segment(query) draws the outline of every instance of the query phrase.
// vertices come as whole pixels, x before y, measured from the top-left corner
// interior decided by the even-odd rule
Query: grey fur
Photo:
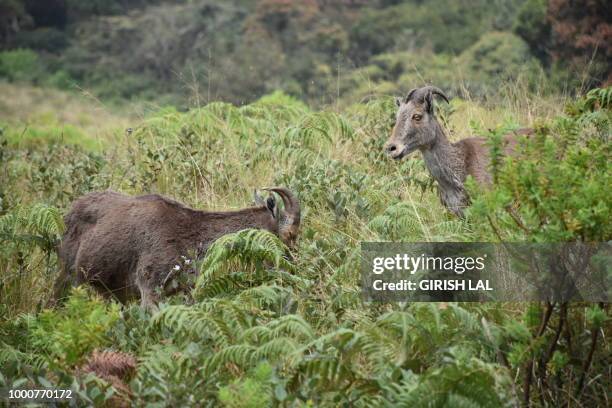
[[[469,203],[469,198],[464,185],[467,176],[471,175],[479,184],[487,185],[491,183],[491,176],[488,168],[490,161],[489,148],[486,144],[486,139],[477,137],[467,138],[454,143],[450,143],[435,115],[433,107],[433,96],[439,96],[448,102],[448,98],[439,88],[428,86],[411,90],[405,98],[396,100],[398,108],[395,125],[391,136],[385,145],[385,150],[389,156],[398,160],[417,150],[422,152],[427,169],[438,184],[440,199],[443,205],[458,217],[463,217],[463,210]],[[522,129],[504,136],[504,154],[513,154],[519,136],[533,134],[532,129]]]

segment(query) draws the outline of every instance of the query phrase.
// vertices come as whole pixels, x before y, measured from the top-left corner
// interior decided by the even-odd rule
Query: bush
[[[271,406],[271,401],[270,378],[272,374],[272,367],[266,363],[262,363],[254,369],[252,374],[246,378],[241,380],[236,380],[229,385],[220,389],[219,394],[219,399],[227,408],[257,408]]]
[[[550,33],[550,25],[547,21],[546,17],[547,7],[547,0],[527,0],[520,8],[513,27],[513,31],[527,42],[536,56],[543,61],[547,60],[546,48],[548,44],[548,40]]]
[[[538,72],[539,64],[531,54],[527,45],[522,39],[510,33],[498,32],[492,32],[482,36],[479,41],[464,51],[456,60],[456,64],[475,89],[491,86],[497,88],[500,81],[514,81],[525,71],[528,76]]]
[[[4,77],[11,81],[19,81],[34,82],[42,77],[43,71],[38,55],[33,51],[29,49],[17,49],[15,50],[0,52],[0,78]]]
[[[95,349],[109,345],[110,341],[109,332],[120,316],[118,304],[114,303],[107,304],[99,298],[89,295],[85,289],[74,289],[65,306],[58,310],[46,310],[36,317],[28,320],[31,344],[43,353],[49,365],[60,368],[71,367],[78,363],[88,354]]]
[[[55,88],[64,89],[69,89],[73,86],[74,82],[73,78],[71,78],[69,74],[64,70],[58,70],[45,79],[44,83]]]
[[[608,242],[612,237],[612,205],[609,190],[612,180],[610,169],[612,149],[608,140],[612,126],[612,88],[592,90],[583,98],[567,106],[567,115],[559,117],[550,125],[536,125],[536,134],[521,143],[519,159],[499,155],[502,131],[493,132],[491,139],[494,187],[476,197],[469,211],[475,225],[489,225],[494,239],[503,242],[576,242],[595,243]],[[593,357],[598,347],[602,324],[609,319],[603,310],[604,302],[587,310],[584,304],[552,301],[532,303],[525,312],[524,321],[508,321],[505,330],[509,348],[507,360],[512,369],[522,373],[523,402],[526,406],[538,394],[543,406],[560,406],[567,402],[567,395],[581,396],[585,389],[591,388],[580,400],[585,406],[598,406],[602,404],[602,394],[595,390],[602,385],[599,379],[593,377],[587,385],[588,372],[600,372],[607,364]],[[584,267],[567,266],[561,261],[559,269],[567,273],[591,273]],[[608,267],[607,275],[600,277],[603,287],[609,289],[611,278]],[[567,247],[551,256],[559,259],[572,253]],[[610,264],[608,259],[586,255],[590,261]],[[542,381],[555,375],[556,381]],[[560,338],[561,331],[569,334]],[[490,235],[481,240],[491,240]],[[584,345],[577,348],[573,344]]]
[[[492,224],[508,232],[508,236],[500,237],[510,242],[514,240],[528,240],[540,242],[591,241],[608,241],[612,236],[612,227],[609,221],[612,216],[612,209],[608,188],[612,183],[612,173],[608,171],[612,150],[608,139],[612,125],[612,114],[610,107],[612,88],[591,90],[585,98],[567,106],[568,115],[558,118],[551,126],[545,125],[538,126],[534,137],[524,141],[522,146],[520,160],[499,157],[496,161],[494,156],[492,161],[501,164],[492,170],[497,181],[495,189],[478,197],[470,209],[482,222],[490,218]],[[492,134],[492,143],[499,139],[499,132]]]

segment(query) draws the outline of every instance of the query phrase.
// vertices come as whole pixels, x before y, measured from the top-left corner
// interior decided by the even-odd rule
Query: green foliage
[[[74,289],[66,303],[60,310],[45,310],[36,317],[28,316],[22,317],[29,333],[29,344],[45,357],[47,364],[53,368],[64,368],[73,366],[79,362],[90,352],[94,349],[106,346],[110,344],[109,332],[119,317],[119,309],[116,303],[107,304],[98,298],[93,298],[83,289]]]
[[[0,349],[0,359],[4,363],[32,364],[36,369],[53,369],[66,370],[71,369],[81,362],[95,348],[110,345],[110,332],[119,317],[119,307],[115,304],[106,304],[100,299],[90,295],[85,289],[74,289],[64,306],[56,311],[47,309],[37,315],[29,314],[19,316],[16,320],[0,321],[0,331],[6,335]]]
[[[84,289],[78,288],[73,290],[65,305],[55,310],[46,310],[36,315],[31,314],[23,315],[13,320],[0,319],[0,333],[2,337],[0,344],[0,387],[13,388],[21,388],[25,386],[43,389],[55,388],[70,389],[73,393],[73,397],[86,404],[101,406],[110,401],[116,391],[111,385],[90,373],[76,380],[76,367],[82,364],[92,350],[110,345],[112,330],[120,317],[120,311],[117,303],[108,304]]]
[[[422,221],[419,215],[420,212],[427,211],[422,205],[417,206],[413,203],[402,202],[388,207],[383,214],[374,217],[367,225],[378,234],[381,240],[386,240],[399,242],[407,240],[407,236],[411,240],[417,241],[423,239],[422,234]],[[439,224],[431,226],[431,236],[427,238],[435,240],[442,239],[462,239],[462,228],[460,222],[451,220]]]
[[[600,114],[603,119],[607,119],[606,114],[612,107],[612,87],[605,88],[596,88],[589,91],[585,96],[570,104],[566,107],[566,111],[570,116],[578,119],[579,121],[592,120],[595,115]],[[600,130],[602,131],[609,130],[610,122],[609,121],[605,121],[601,124],[609,126]]]
[[[303,102],[296,98],[288,95],[281,91],[274,91],[273,93],[263,96],[255,102],[259,105],[267,106],[272,105],[270,106],[286,107],[290,106],[295,107],[296,110],[308,110],[308,108]]]
[[[7,205],[14,206],[19,205],[24,192],[33,197],[38,197],[37,201],[46,201],[64,207],[75,198],[93,189],[104,188],[105,177],[100,175],[107,164],[106,160],[97,153],[87,152],[78,146],[64,145],[58,143],[54,140],[37,139],[36,143],[21,143],[16,146],[29,146],[30,151],[10,150],[18,153],[14,155],[10,152],[6,161],[12,164],[3,175],[6,181],[4,195]],[[9,128],[6,135],[10,138],[17,130]],[[61,129],[54,129],[52,133],[61,133]],[[28,183],[20,183],[28,179]]]
[[[610,159],[612,155],[609,138],[612,115],[610,108],[610,88],[594,90],[566,107],[567,115],[558,117],[551,125],[538,125],[533,136],[520,142],[518,158],[504,157],[499,147],[501,131],[491,131],[491,149],[495,184],[491,190],[478,192],[469,211],[474,221],[489,224],[494,237],[502,241],[569,242],[577,241],[592,242],[608,242],[612,234],[609,221],[612,202],[607,191],[610,184]],[[510,321],[505,324],[504,333],[509,367],[522,371],[523,381],[523,403],[527,404],[539,392],[541,400],[558,406],[570,394],[581,395],[589,366],[598,363],[592,360],[598,341],[599,332],[609,317],[600,306],[592,305],[587,309],[575,304],[547,302],[543,305],[531,305],[525,312],[524,321]],[[573,349],[572,343],[578,341],[573,335],[589,346],[589,351]],[[547,383],[548,375],[556,375],[556,384]],[[597,397],[592,395],[584,399],[596,405]],[[579,377],[577,385],[569,379],[575,375]],[[561,338],[563,329],[568,334]]]
[[[431,46],[436,53],[444,53],[455,54],[465,49],[477,40],[483,33],[492,29],[496,24],[496,16],[501,11],[498,2],[473,2],[469,4],[444,0],[436,0],[428,3],[413,1],[405,2],[380,9],[370,10],[362,15],[357,24],[353,26],[351,34],[351,43],[357,56],[364,58],[386,51],[404,48],[406,44],[426,45]],[[516,2],[505,2],[509,10],[505,10],[511,22],[515,12]]]
[[[10,211],[0,216],[0,295],[6,308],[5,313],[14,313],[13,307],[19,308],[27,299],[23,298],[24,292],[30,290],[30,296],[35,293],[40,296],[39,301],[43,302],[46,296],[41,296],[40,290],[46,291],[49,287],[47,279],[54,275],[53,271],[56,267],[55,250],[65,226],[58,208],[41,204],[36,204],[31,207],[17,206]],[[33,272],[41,267],[41,262],[45,266],[43,276],[36,276]],[[38,288],[37,292],[31,292],[34,287]]]
[[[198,298],[214,294],[218,296],[222,293],[233,293],[235,289],[258,283],[268,282],[277,279],[281,285],[285,279],[286,283],[305,284],[303,280],[290,274],[295,271],[295,266],[286,259],[288,250],[279,238],[268,231],[251,229],[225,235],[217,240],[212,244],[200,266],[194,294]],[[268,269],[274,267],[273,271]]]
[[[449,361],[440,368],[421,376],[409,375],[400,382],[387,387],[389,397],[375,401],[380,406],[390,407],[399,406],[463,407],[509,407],[516,406],[516,400],[510,395],[506,395],[508,378],[501,373],[497,368],[483,363],[476,359],[468,360],[456,355],[451,351],[449,355]],[[461,383],[461,387],[456,386]]]
[[[539,0],[507,0],[460,2],[448,0],[419,1],[325,2],[290,3],[276,0],[241,1],[181,0],[148,1],[142,0],[83,1],[71,0],[60,4],[38,5],[35,12],[20,5],[7,16],[18,15],[20,21],[30,21],[0,39],[3,49],[31,48],[44,68],[29,74],[5,74],[10,80],[33,81],[63,88],[76,84],[104,100],[119,104],[125,100],[144,100],[183,107],[198,106],[220,99],[242,105],[279,89],[315,105],[346,104],[377,94],[393,94],[397,89],[432,82],[442,87],[451,86],[484,95],[483,88],[496,92],[495,82],[499,73],[514,79],[518,73],[536,75],[541,70],[535,55],[550,71],[550,85],[553,90],[563,89],[568,70],[564,64],[549,64],[550,49],[560,50],[552,39],[546,2]],[[599,83],[608,74],[600,57],[587,72]],[[403,68],[396,62],[391,70],[382,66],[390,54],[402,59]],[[465,52],[459,79],[453,59]],[[604,43],[598,36],[587,44]],[[519,71],[523,59],[529,62]],[[594,53],[583,51],[588,59]],[[457,80],[465,81],[462,87],[457,85]],[[513,37],[511,31],[524,40]]]
[[[34,82],[41,78],[43,71],[38,55],[33,51],[29,49],[18,49],[14,50],[0,52],[0,78],[4,77],[10,81],[21,81]]]
[[[86,405],[112,405],[116,389],[95,376],[75,376],[75,371],[94,348],[112,347],[138,357],[137,374],[129,384],[132,406],[424,406],[517,406],[527,371],[535,375],[528,397],[536,405],[544,392],[546,404],[560,405],[583,377],[580,401],[595,406],[604,404],[609,344],[598,337],[609,329],[609,311],[602,305],[455,303],[373,304],[362,301],[360,283],[360,241],[491,241],[498,230],[508,240],[546,240],[550,237],[609,239],[604,191],[609,116],[610,90],[594,90],[568,106],[564,116],[542,120],[533,146],[524,146],[526,159],[516,164],[505,159],[496,141],[514,122],[498,123],[515,113],[508,108],[497,110],[454,99],[451,107],[438,106],[444,125],[462,136],[471,120],[475,133],[499,124],[491,134],[496,184],[492,191],[472,191],[474,202],[467,221],[449,217],[441,206],[423,162],[417,155],[397,163],[386,159],[381,149],[394,121],[395,109],[391,97],[376,98],[338,112],[313,110],[291,96],[278,92],[241,107],[217,102],[184,112],[172,107],[157,109],[130,130],[106,141],[106,148],[93,153],[78,145],[42,140],[34,144],[2,142],[0,279],[0,387],[40,386],[72,389]],[[198,208],[220,209],[249,207],[254,189],[284,184],[298,195],[302,208],[301,232],[296,247],[289,251],[276,236],[266,231],[245,230],[224,236],[211,245],[203,260],[189,253],[179,263],[179,283],[193,290],[164,299],[153,316],[135,302],[120,306],[77,289],[57,309],[43,309],[58,270],[54,249],[63,227],[60,219],[75,198],[87,192],[109,188],[135,194],[156,191]],[[386,82],[407,75],[404,54],[390,53],[376,60],[374,75]],[[528,215],[541,210],[543,218],[524,224],[534,232],[527,235],[503,206],[517,196],[524,200],[514,213],[530,222]],[[565,210],[585,224],[573,232],[562,228],[556,217]],[[515,114],[525,122],[534,107],[550,102],[530,96],[528,111]],[[20,124],[4,123],[3,138],[24,131]],[[545,189],[535,182],[544,177],[551,180]],[[537,164],[536,173],[516,169]],[[540,333],[543,320],[550,310],[549,322]],[[584,369],[593,344],[591,365]],[[551,118],[562,106],[546,112]],[[562,335],[555,335],[562,321]]]
[[[602,308],[598,305],[594,305],[586,311],[586,319],[587,323],[591,328],[591,330],[598,330],[602,328],[610,318]]]
[[[508,233],[498,239],[526,239],[541,242],[559,242],[575,240],[588,241],[607,241],[612,235],[609,222],[612,207],[607,186],[611,185],[610,159],[612,153],[608,139],[612,117],[609,102],[610,90],[592,90],[587,97],[568,108],[570,115],[558,118],[552,126],[536,128],[536,136],[523,141],[520,148],[520,159],[503,158],[503,165],[498,164],[496,188],[477,197],[471,209],[471,214],[485,222],[487,218],[495,230]]]
[[[521,75],[533,76],[537,71],[539,64],[530,54],[529,48],[525,42],[513,34],[500,32],[492,32],[486,34],[477,42],[464,51],[457,59],[458,66],[465,74],[469,82],[474,82],[477,86],[472,86],[472,90],[478,86],[494,88],[498,87],[500,81],[514,81]]]
[[[61,89],[70,89],[74,84],[74,79],[70,77],[70,76],[67,72],[63,70],[59,70],[52,74],[46,78],[45,83],[49,86]]]
[[[33,145],[40,144],[44,145],[54,142],[60,144],[64,143],[73,144],[79,144],[95,151],[99,146],[94,139],[84,134],[82,130],[75,126],[71,125],[67,125],[59,126],[58,122],[54,119],[48,121],[43,119],[40,124],[33,124],[32,126],[21,129],[10,129],[7,131],[6,138],[9,143],[15,145]],[[62,78],[61,74],[52,76],[47,80],[52,81],[63,81],[67,78]]]
[[[58,241],[60,235],[64,229],[64,224],[58,209],[41,204],[37,204],[31,208],[18,207],[13,211],[0,217],[0,238],[5,242],[10,242],[16,244],[26,244],[33,243],[44,250],[51,251]]]
[[[547,0],[528,0],[523,3],[519,10],[514,24],[513,31],[527,42],[539,58],[546,60],[545,52],[550,29],[550,25],[546,18],[547,6]]]
[[[16,48],[21,48],[54,53],[60,52],[68,45],[69,39],[66,33],[55,28],[41,28],[31,31],[23,31],[17,34],[13,41]]]
[[[271,406],[270,389],[269,381],[272,374],[272,367],[268,364],[262,363],[254,369],[252,374],[241,380],[237,380],[219,390],[219,399],[222,404],[229,408],[254,408]]]

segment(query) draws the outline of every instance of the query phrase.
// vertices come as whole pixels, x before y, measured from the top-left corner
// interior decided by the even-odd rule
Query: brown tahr
[[[292,246],[297,236],[300,223],[300,204],[295,195],[286,188],[277,187],[268,189],[281,197],[285,208],[281,211],[272,195],[265,200],[256,195],[257,206],[236,211],[218,212],[203,211],[190,208],[176,201],[156,194],[134,197],[111,191],[90,193],[76,200],[65,218],[66,230],[59,250],[62,272],[56,283],[55,294],[56,298],[68,284],[89,283],[105,294],[111,294],[122,301],[139,296],[143,305],[149,307],[155,305],[166,286],[167,279],[182,257],[193,251],[198,255],[204,254],[212,242],[226,234],[249,228],[265,229],[279,236],[288,246]]]

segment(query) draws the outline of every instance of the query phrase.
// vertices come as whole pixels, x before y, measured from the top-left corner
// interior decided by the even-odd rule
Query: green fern
[[[219,292],[219,285],[223,283],[230,284],[228,280],[218,280],[224,275],[238,271],[252,271],[251,278],[256,278],[256,275],[265,274],[266,266],[291,272],[295,270],[294,265],[286,259],[287,248],[277,236],[265,230],[249,229],[226,235],[220,238],[211,245],[200,267],[200,274],[197,280],[194,293],[197,298],[201,298],[207,293],[212,292],[208,285],[214,285],[215,291]],[[239,276],[246,277],[243,275],[234,275],[235,279]]]
[[[52,250],[58,241],[61,234],[64,230],[64,225],[62,217],[59,210],[54,207],[41,204],[37,204],[31,207],[17,207],[10,212],[0,217],[0,241],[17,243],[32,244],[40,247],[45,250]]]

